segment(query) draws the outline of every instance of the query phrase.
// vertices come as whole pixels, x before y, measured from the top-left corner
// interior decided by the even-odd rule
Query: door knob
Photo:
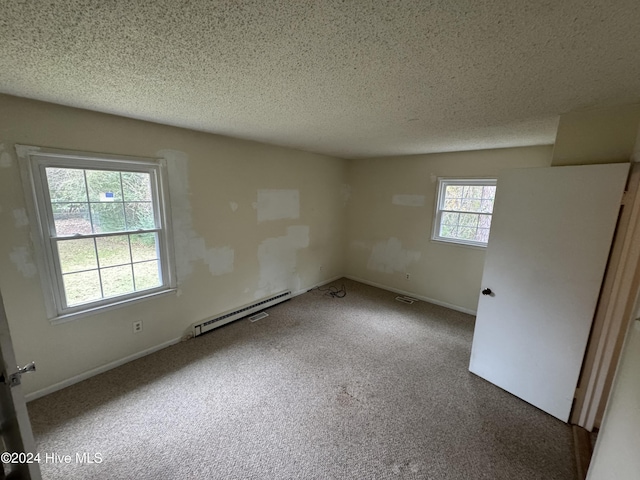
[[[492,295],[493,292],[492,291],[490,288],[486,288],[482,290],[482,294],[486,296],[487,295]]]
[[[4,374],[0,372],[0,383],[5,383],[12,387],[16,386],[21,384],[21,376],[26,373],[35,372],[36,370],[35,362],[33,361],[23,367],[16,366],[17,372],[10,374],[8,374],[6,378]]]

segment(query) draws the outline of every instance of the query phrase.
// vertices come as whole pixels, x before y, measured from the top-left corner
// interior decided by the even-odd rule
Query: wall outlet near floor
[[[410,279],[411,274],[409,273],[405,273],[406,279],[408,282]]]
[[[133,322],[133,334],[142,332],[143,328],[143,322],[141,321],[135,321],[137,322]]]
[[[323,270],[323,265],[320,265],[319,267],[319,271],[322,272]]]

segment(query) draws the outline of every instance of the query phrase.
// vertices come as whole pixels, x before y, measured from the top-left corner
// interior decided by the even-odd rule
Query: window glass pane
[[[468,199],[481,199],[482,197],[482,191],[483,187],[481,186],[477,186],[465,185],[467,186],[463,186],[463,198]]]
[[[492,213],[493,207],[493,200],[491,199],[489,200],[482,200],[481,205],[480,211],[484,213]]]
[[[151,201],[152,197],[150,179],[150,174],[146,173],[130,172],[122,172],[122,183],[125,201]]]
[[[457,233],[456,238],[467,240],[474,240],[476,232],[476,228],[474,227],[459,227]]]
[[[490,215],[480,215],[479,218],[479,227],[490,229],[492,216]]]
[[[463,199],[461,202],[460,210],[462,211],[469,212],[479,212],[481,209],[481,200],[479,199]]]
[[[97,233],[105,233],[123,231],[125,230],[124,208],[122,203],[91,203],[91,210],[94,232]]]
[[[496,186],[485,186],[483,187],[483,191],[482,198],[485,199],[489,199],[493,200],[495,198]]]
[[[136,234],[130,235],[132,256],[134,262],[138,262],[148,260],[153,260],[159,258],[157,247],[158,249],[157,233],[146,233],[144,234]]]
[[[476,236],[476,241],[483,242],[485,243],[488,242],[490,229],[486,228],[478,228]]]
[[[101,293],[99,276],[97,270],[93,270],[88,272],[65,274],[63,277],[64,287],[67,305],[71,306],[101,299],[102,297]]]
[[[459,199],[446,199],[444,203],[444,209],[447,210],[460,210],[461,206],[461,200]]]
[[[63,240],[57,241],[58,254],[60,259],[60,266],[62,273],[67,273],[98,268],[94,244],[94,239],[85,239]]]
[[[459,225],[464,226],[476,227],[478,224],[478,219],[479,215],[475,214],[468,214],[464,213],[466,214],[460,214],[459,221]]]
[[[112,171],[86,170],[87,183],[89,194],[89,200],[92,202],[105,202],[122,201],[121,185],[120,176],[120,172]]]
[[[456,238],[457,234],[457,229],[459,228],[455,225],[446,225],[442,224],[441,227],[439,235],[442,237],[452,238]]]
[[[52,203],[59,202],[86,202],[87,200],[84,173],[82,169],[57,168],[47,167],[46,170],[47,183],[49,188],[49,192]]]
[[[447,225],[457,225],[460,214],[456,213],[448,212],[444,212],[442,215],[441,223]]]
[[[56,234],[58,236],[69,236],[77,234],[88,234],[92,233],[88,204],[86,203],[68,203],[56,203],[52,204],[52,208]]]
[[[143,290],[160,286],[162,283],[160,270],[158,261],[151,261],[147,262],[134,264],[133,266],[135,278],[136,290]]]
[[[106,268],[100,270],[104,295],[106,297],[125,294],[133,292],[133,278],[131,265],[129,265]]]
[[[458,199],[462,198],[463,188],[462,186],[458,185],[449,185],[446,187],[445,194],[445,198],[448,199],[452,199],[456,198]]]
[[[131,259],[127,234],[120,236],[100,237],[96,238],[96,243],[100,267],[106,267],[131,263]]]
[[[125,210],[127,226],[127,230],[150,229],[155,228],[155,221],[154,217],[153,206],[151,202],[134,202],[132,203],[125,203]]]

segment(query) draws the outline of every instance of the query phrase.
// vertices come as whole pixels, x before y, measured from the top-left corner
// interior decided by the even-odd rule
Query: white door
[[[22,454],[29,453],[33,455],[37,454],[29,420],[25,401],[20,384],[20,375],[14,375],[18,370],[12,344],[2,297],[0,293],[0,357],[2,370],[0,374],[0,420],[2,444],[0,450],[3,454],[10,453]],[[5,470],[0,470],[0,478],[13,478],[37,480],[41,478],[39,466],[35,459],[24,455],[14,455],[11,461],[33,461],[33,463],[6,463],[3,457],[2,466]]]
[[[499,176],[490,237],[486,253],[482,287],[484,294],[480,295],[469,370],[565,422],[569,416],[618,215],[629,168],[628,164],[599,165],[521,169],[510,170]]]

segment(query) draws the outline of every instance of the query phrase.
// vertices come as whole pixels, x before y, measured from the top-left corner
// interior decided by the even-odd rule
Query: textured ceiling
[[[110,113],[349,158],[553,143],[558,115],[579,108],[640,102],[640,1],[550,0],[438,1],[416,0],[305,0],[198,1],[176,0],[76,0],[56,1],[0,0],[0,92]]]

